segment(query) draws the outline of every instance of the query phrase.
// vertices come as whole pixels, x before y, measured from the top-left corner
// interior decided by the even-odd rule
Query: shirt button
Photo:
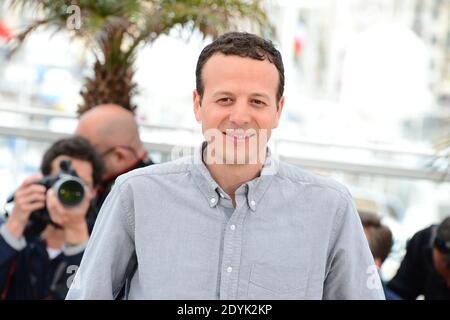
[[[233,267],[228,267],[227,270],[228,273],[231,273],[233,269],[231,268]]]
[[[253,207],[255,207],[256,203],[254,200],[251,200],[250,205]]]
[[[231,225],[230,228],[231,230],[235,230],[236,226],[235,228],[235,225]]]
[[[211,204],[213,204],[217,201],[216,200],[215,198],[211,198],[210,200]]]

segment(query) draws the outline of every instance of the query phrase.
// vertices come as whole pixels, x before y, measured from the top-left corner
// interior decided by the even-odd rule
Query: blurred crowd
[[[15,299],[64,299],[79,265],[100,209],[117,177],[131,170],[153,164],[139,136],[138,126],[133,113],[117,105],[107,104],[94,107],[82,115],[73,136],[55,142],[45,153],[42,159],[40,173],[25,179],[8,200],[13,204],[0,221],[0,300]],[[388,282],[383,284],[386,298],[390,300],[407,299],[450,299],[450,216],[439,224],[430,226],[417,232],[408,242],[405,256],[395,276]],[[375,212],[359,211],[361,222],[376,265],[379,269],[390,253],[393,242],[392,232]]]
[[[100,105],[83,114],[80,119],[74,136],[57,141],[45,152],[41,164],[41,173],[25,179],[8,200],[13,203],[13,208],[5,212],[5,221],[0,221],[0,299],[64,299],[76,271],[80,263],[99,211],[117,177],[122,174],[134,169],[153,164],[139,137],[138,126],[132,113],[117,105]]]

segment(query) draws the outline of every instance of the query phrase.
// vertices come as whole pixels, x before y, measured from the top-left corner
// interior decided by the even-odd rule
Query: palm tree
[[[79,114],[97,105],[104,103],[116,103],[133,112],[137,107],[131,102],[137,88],[133,79],[134,71],[133,67],[137,50],[141,44],[150,44],[163,34],[168,34],[173,27],[189,28],[191,32],[198,29],[204,36],[216,37],[227,30],[236,28],[243,21],[249,22],[258,33],[273,33],[263,7],[262,0],[185,0],[179,1],[169,0],[10,0],[10,9],[15,10],[22,14],[33,12],[33,21],[12,40],[11,52],[15,51],[35,29],[42,27],[49,27],[59,31],[66,30],[74,38],[81,39],[95,55],[93,78],[86,78],[80,93],[83,101],[78,110]]]

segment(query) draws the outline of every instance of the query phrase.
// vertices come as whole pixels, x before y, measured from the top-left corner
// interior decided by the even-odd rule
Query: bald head
[[[76,130],[76,135],[86,136],[95,147],[108,147],[119,144],[134,144],[138,145],[140,142],[137,124],[132,113],[120,106],[112,104],[106,104],[94,107],[82,115],[79,120],[78,126]]]
[[[86,112],[80,117],[78,125],[74,134],[82,136],[89,140],[100,155],[117,146],[124,146],[131,147],[134,152],[122,163],[112,162],[113,159],[105,160],[106,172],[107,175],[113,174],[117,171],[119,171],[136,160],[136,155],[141,156],[145,150],[139,137],[139,133],[138,126],[133,113],[120,106],[113,104],[104,104],[95,107]]]

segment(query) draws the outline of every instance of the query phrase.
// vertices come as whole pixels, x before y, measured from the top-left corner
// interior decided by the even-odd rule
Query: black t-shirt
[[[425,299],[434,300],[450,300],[450,288],[448,288],[444,278],[438,273],[434,267],[432,255],[432,245],[436,226],[431,226],[416,233],[407,244],[407,249],[406,254],[394,278],[386,286],[405,299],[415,299],[420,295],[424,295]]]

